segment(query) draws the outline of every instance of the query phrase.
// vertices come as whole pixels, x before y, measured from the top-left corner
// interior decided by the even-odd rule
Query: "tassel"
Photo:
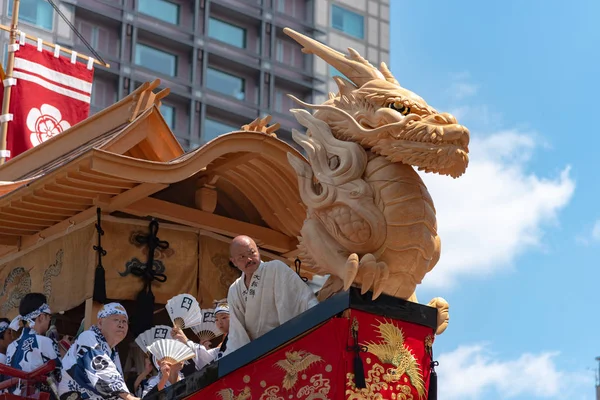
[[[437,400],[437,374],[435,370],[435,366],[439,366],[439,362],[435,361],[431,361],[431,365],[429,385],[428,400]]]
[[[136,299],[136,310],[135,319],[132,325],[132,329],[135,336],[139,335],[154,326],[153,322],[155,297],[151,288],[151,283],[146,283],[143,289],[139,293]]]
[[[364,365],[360,356],[360,352],[356,352],[354,358],[355,386],[360,389],[365,388],[366,388],[366,385],[364,369]]]
[[[107,298],[106,291],[105,272],[104,268],[102,264],[102,257],[106,256],[107,252],[103,248],[101,244],[101,239],[104,234],[104,232],[101,226],[101,209],[97,207],[97,222],[95,225],[97,231],[98,237],[98,244],[92,247],[98,254],[98,263],[95,270],[93,294],[93,300],[102,304],[106,303]]]
[[[98,265],[95,270],[94,283],[93,300],[100,303],[105,303],[107,299],[106,294],[105,271],[102,265]]]
[[[353,345],[347,347],[347,351],[353,351],[354,353],[353,361],[354,373],[355,387],[361,389],[366,388],[366,383],[364,369],[364,365],[362,360],[360,356],[360,352],[365,352],[367,349],[359,345],[358,336],[358,322],[356,318],[354,318],[351,327],[351,333],[353,340]]]

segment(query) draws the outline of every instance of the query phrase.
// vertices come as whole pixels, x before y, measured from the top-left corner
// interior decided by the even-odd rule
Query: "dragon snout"
[[[437,122],[442,125],[454,125],[454,124],[458,125],[458,121],[456,119],[452,114],[448,113],[442,113],[438,114],[434,114],[434,121]]]

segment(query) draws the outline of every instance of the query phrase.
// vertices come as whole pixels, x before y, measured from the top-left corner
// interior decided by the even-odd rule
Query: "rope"
[[[84,44],[87,48],[93,55],[96,59],[105,65],[107,64],[103,59],[92,47],[83,36],[75,27],[52,0],[47,0],[48,2],[71,29],[75,34]]]

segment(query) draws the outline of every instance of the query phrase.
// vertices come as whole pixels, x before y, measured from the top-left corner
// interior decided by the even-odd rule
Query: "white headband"
[[[22,320],[26,322],[27,323],[29,328],[33,328],[35,324],[35,319],[36,319],[42,314],[51,314],[51,310],[48,304],[44,303],[37,309],[22,317]]]
[[[18,315],[11,321],[11,322],[9,326],[10,329],[16,332],[17,331],[18,331],[20,327],[20,323],[22,319],[22,316]]]
[[[229,307],[227,303],[220,303],[216,308],[214,312],[215,315],[219,313],[224,312],[228,314],[230,313],[229,311]]]
[[[125,309],[121,304],[117,303],[108,303],[110,304],[105,304],[99,312],[98,311],[97,318],[100,319],[105,318],[112,315],[122,315],[128,318],[128,315]]]
[[[6,331],[9,327],[9,323],[2,321],[4,322],[0,322],[0,334],[1,334]]]

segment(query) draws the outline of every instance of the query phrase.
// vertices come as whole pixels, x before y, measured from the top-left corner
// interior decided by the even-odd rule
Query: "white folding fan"
[[[206,309],[202,311],[202,322],[198,325],[191,328],[193,332],[197,335],[201,342],[213,339],[221,334],[220,330],[217,328],[214,315],[215,309]]]
[[[147,352],[147,347],[148,347],[157,340],[162,339],[172,339],[171,333],[172,329],[171,327],[164,325],[159,325],[153,327],[149,329],[137,336],[135,340],[136,344],[143,350],[141,351]]]
[[[189,328],[202,324],[202,313],[199,305],[196,299],[192,295],[186,294],[180,294],[170,299],[166,305],[166,309],[174,325],[182,329]]]
[[[157,362],[165,361],[172,364],[175,364],[194,358],[195,354],[193,350],[185,344],[172,339],[158,339],[146,349],[156,358]]]

